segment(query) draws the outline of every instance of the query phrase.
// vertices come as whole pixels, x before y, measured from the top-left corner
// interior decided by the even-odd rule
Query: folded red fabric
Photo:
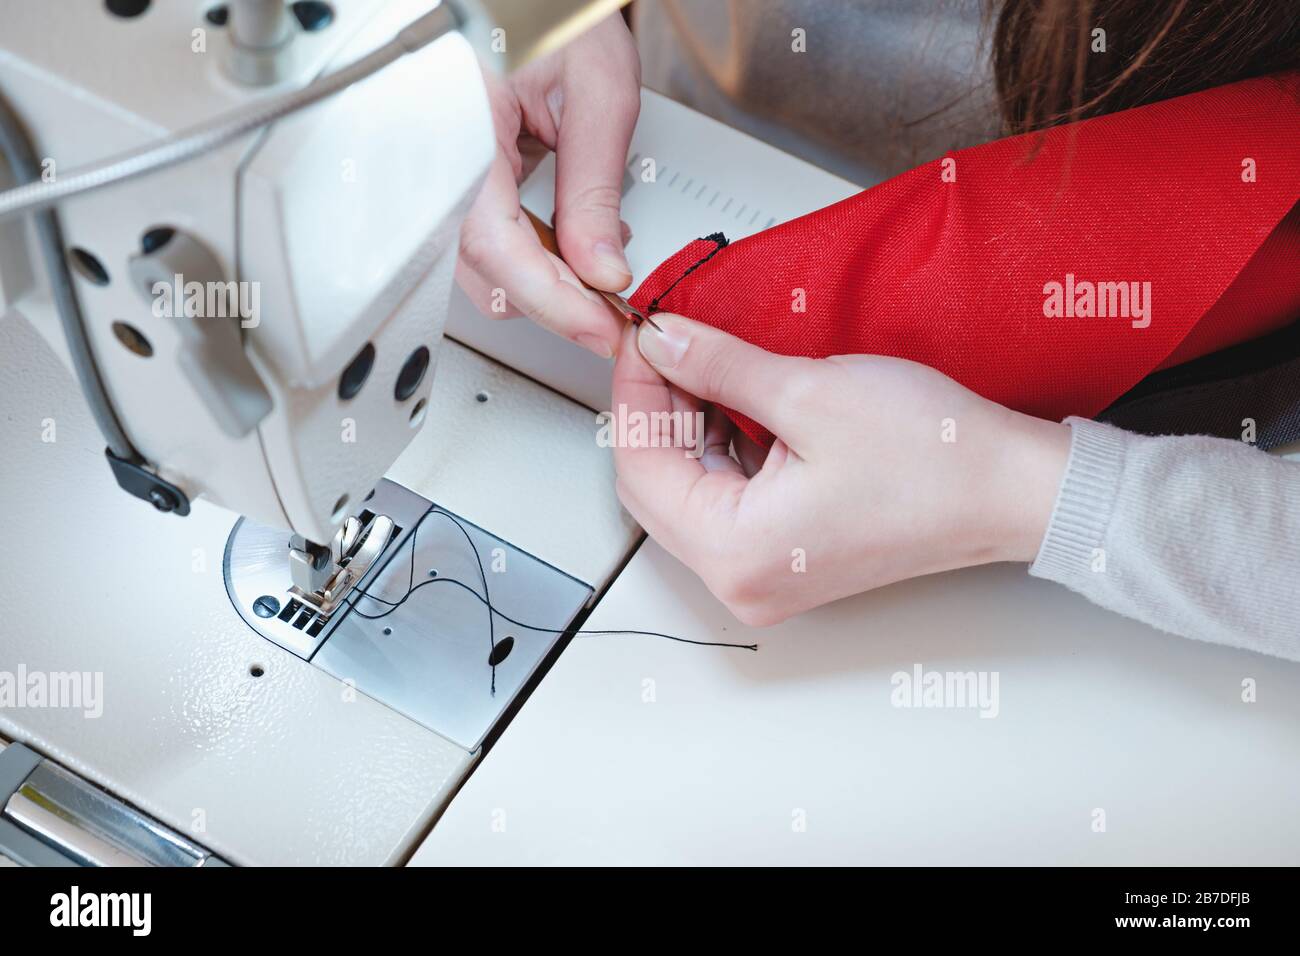
[[[887,354],[929,364],[993,401],[1047,419],[1096,414],[1151,372],[1268,333],[1300,316],[1300,72],[1253,79],[1045,131],[1008,138],[945,156],[824,209],[728,245],[721,235],[693,241],[654,270],[630,300],[642,310],[682,313],[778,353],[818,357],[840,354]],[[766,446],[773,438],[761,425],[732,414],[747,434]]]

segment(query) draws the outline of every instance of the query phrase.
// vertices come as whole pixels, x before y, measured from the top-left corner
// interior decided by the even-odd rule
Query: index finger
[[[621,323],[598,294],[582,288],[580,281],[562,260],[546,252],[520,205],[518,189],[509,160],[498,152],[482,190],[463,226],[460,251],[462,260],[490,286],[503,289],[510,302],[543,327],[608,357],[615,351],[621,332]]]

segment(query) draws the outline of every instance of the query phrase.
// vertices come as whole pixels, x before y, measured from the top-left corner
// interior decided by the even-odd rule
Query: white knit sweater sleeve
[[[1206,437],[1146,437],[1087,420],[1071,417],[1072,445],[1067,467],[1047,531],[1030,574],[1066,585],[1099,605],[1178,635],[1300,660],[1300,462],[1286,461],[1240,442]]]

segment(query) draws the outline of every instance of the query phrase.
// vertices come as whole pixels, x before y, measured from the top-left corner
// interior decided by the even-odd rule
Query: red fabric
[[[1266,333],[1300,318],[1300,208],[1300,107],[1300,72],[1241,82],[1023,137],[1013,137],[951,154],[956,181],[944,182],[944,159],[934,161],[826,208],[724,247],[708,239],[692,242],[656,269],[630,300],[638,307],[687,315],[778,353],[819,357],[840,354],[888,354],[928,364],[994,401],[1040,417],[1093,416],[1151,372]],[[1131,301],[1128,315],[1046,317],[1047,283],[1067,284],[1067,273],[1080,283],[1150,283],[1149,326],[1137,329]],[[762,426],[732,414],[747,434],[767,446],[772,437]],[[1253,160],[1254,182],[1243,180],[1244,161]],[[796,311],[800,289],[807,311]]]

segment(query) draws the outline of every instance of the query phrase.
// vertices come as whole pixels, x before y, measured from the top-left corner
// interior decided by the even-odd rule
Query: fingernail
[[[622,250],[607,241],[600,241],[594,246],[593,251],[596,258],[602,265],[621,274],[631,276],[631,271]]]
[[[633,232],[630,226],[626,221],[620,220],[621,239],[623,247],[626,247],[633,237]]]
[[[659,331],[647,322],[641,323],[637,339],[640,352],[652,365],[665,368],[676,367],[687,350],[690,338],[680,324],[666,318],[661,314],[654,317],[664,331]]]
[[[607,359],[613,357],[613,350],[609,343],[597,335],[584,333],[577,335],[575,339],[576,343],[587,349],[602,358]]]

